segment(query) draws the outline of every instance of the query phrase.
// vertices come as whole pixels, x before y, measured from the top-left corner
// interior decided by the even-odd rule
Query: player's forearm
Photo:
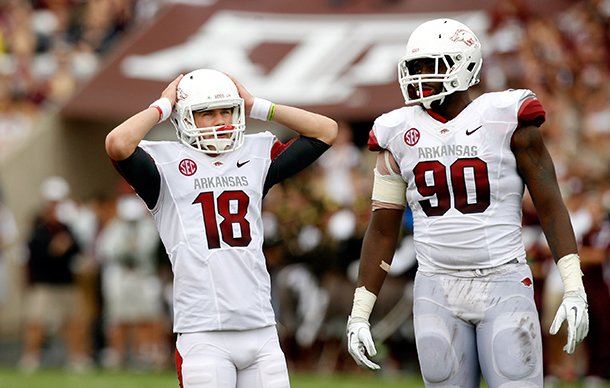
[[[538,212],[542,228],[554,259],[557,260],[566,255],[573,253],[577,253],[578,249],[574,233],[568,212],[560,199],[560,202],[550,209],[543,209]]]
[[[363,242],[358,280],[358,286],[364,286],[369,291],[377,295],[380,290],[391,265],[397,243],[403,211],[399,210],[380,209],[374,212]]]
[[[149,107],[131,117],[118,126],[113,129],[106,137],[105,143],[106,151],[110,158],[117,161],[124,160],[132,155],[139,143],[159,120],[159,112],[154,108]]]
[[[548,167],[541,170],[542,182],[547,182],[543,185],[539,184],[531,186],[530,192],[538,213],[541,225],[553,257],[556,262],[563,284],[566,295],[570,292],[577,292],[582,299],[586,300],[582,278],[582,272],[580,268],[580,259],[577,253],[578,249],[568,210],[562,200],[553,169]]]
[[[568,210],[563,202],[552,165],[548,162],[541,164],[542,168],[539,169],[535,179],[530,179],[528,186],[532,199],[539,217],[540,223],[555,261],[568,254],[577,253],[577,245]]]
[[[291,129],[303,136],[319,139],[327,144],[331,145],[334,141],[337,135],[338,127],[335,121],[325,116],[298,108],[279,104],[276,104],[273,120],[274,121]]]

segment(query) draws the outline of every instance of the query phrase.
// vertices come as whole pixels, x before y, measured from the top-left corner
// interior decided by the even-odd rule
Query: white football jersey
[[[514,259],[524,262],[525,254],[521,233],[521,207],[524,184],[517,171],[516,159],[509,146],[525,101],[536,101],[534,105],[544,113],[534,94],[527,89],[484,94],[472,102],[455,118],[445,123],[438,121],[420,107],[403,107],[380,116],[374,123],[373,132],[380,147],[390,151],[400,167],[402,177],[407,183],[407,202],[413,213],[415,249],[420,271],[446,271],[494,267]]]
[[[153,157],[161,176],[161,188],[158,201],[152,212],[160,235],[172,265],[174,276],[174,331],[180,333],[223,330],[246,330],[276,324],[270,298],[270,278],[262,250],[263,234],[261,211],[264,184],[271,161],[271,150],[276,138],[269,131],[245,136],[244,145],[236,151],[213,157],[191,149],[178,142],[157,142],[141,141],[140,146]]]

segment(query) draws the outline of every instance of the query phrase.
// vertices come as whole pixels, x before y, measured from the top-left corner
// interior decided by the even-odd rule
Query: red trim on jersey
[[[438,121],[442,123],[445,123],[449,121],[444,117],[430,109],[426,109],[426,112],[433,118]]]
[[[181,355],[177,349],[175,351],[175,360],[176,370],[179,382],[179,384],[180,388],[184,388],[183,382],[182,371],[182,367],[183,359]]]
[[[271,160],[274,160],[278,156],[292,144],[299,136],[296,136],[288,141],[287,143],[283,143],[277,139],[274,143],[271,150]]]
[[[518,126],[521,127],[532,125],[539,127],[545,122],[545,117],[546,113],[543,106],[537,98],[533,97],[530,97],[524,100],[519,109],[517,117],[518,117]]]
[[[382,147],[379,145],[373,130],[370,130],[369,133],[367,144],[369,150],[372,151],[381,151]]]

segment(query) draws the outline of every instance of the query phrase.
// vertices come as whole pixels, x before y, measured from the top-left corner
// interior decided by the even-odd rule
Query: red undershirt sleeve
[[[543,106],[537,98],[533,97],[529,97],[523,101],[519,109],[518,114],[518,127],[522,127],[532,125],[539,127],[545,122],[546,117],[546,113]]]
[[[382,149],[380,145],[379,145],[373,130],[371,129],[369,133],[367,144],[369,150],[372,151],[381,151]]]

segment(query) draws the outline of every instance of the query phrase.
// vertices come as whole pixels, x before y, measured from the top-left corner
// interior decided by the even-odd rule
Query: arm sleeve
[[[115,168],[126,181],[133,187],[136,192],[144,201],[149,209],[154,208],[158,200],[160,192],[161,177],[154,161],[150,155],[140,147],[137,147],[133,154],[126,159],[121,161],[112,161]]]
[[[265,181],[263,194],[266,194],[272,186],[299,172],[319,158],[331,146],[322,141],[314,138],[300,136],[287,143],[286,147],[281,152],[276,155],[272,155],[272,161]]]

